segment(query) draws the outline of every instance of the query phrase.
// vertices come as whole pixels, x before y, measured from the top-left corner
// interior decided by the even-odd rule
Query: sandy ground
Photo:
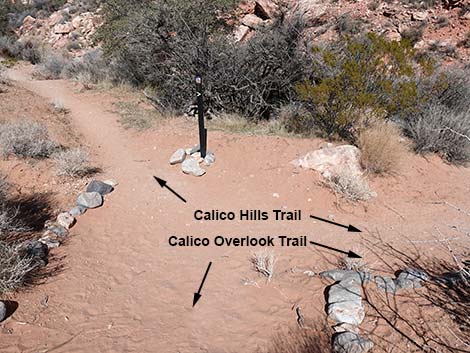
[[[99,91],[78,92],[72,83],[64,81],[32,81],[25,69],[10,70],[10,76],[16,83],[48,101],[60,99],[70,111],[71,127],[85,138],[96,164],[104,168],[102,178],[113,178],[120,181],[116,191],[107,197],[104,206],[79,218],[67,245],[54,252],[64,258],[65,269],[42,285],[14,296],[20,306],[11,319],[2,325],[0,352],[153,352],[192,353],[267,352],[274,338],[296,325],[295,305],[300,306],[307,322],[324,321],[324,281],[302,273],[307,270],[316,272],[333,268],[339,256],[315,247],[275,247],[277,262],[273,279],[269,283],[253,271],[250,262],[251,253],[259,249],[243,247],[170,247],[167,240],[171,236],[218,236],[307,235],[309,239],[342,249],[360,252],[366,262],[380,269],[379,260],[363,244],[376,233],[399,248],[407,249],[412,239],[426,256],[438,250],[439,244],[433,241],[442,233],[449,237],[460,237],[459,231],[469,229],[469,211],[470,170],[447,165],[434,155],[426,158],[408,154],[402,170],[397,175],[372,180],[371,185],[379,196],[369,202],[353,205],[340,199],[320,184],[316,173],[295,168],[290,161],[322,145],[323,141],[265,136],[232,135],[221,132],[210,132],[209,145],[218,159],[203,178],[185,176],[178,166],[170,166],[167,161],[175,149],[197,143],[197,128],[194,122],[172,119],[147,132],[139,133],[123,129],[112,111],[112,102],[117,98]],[[196,221],[192,215],[196,209],[208,210],[273,209],[302,210],[303,221],[263,221],[255,222],[219,221]],[[356,226],[363,230],[362,235],[308,219],[309,214],[325,217],[333,216],[335,221]],[[193,309],[192,301],[209,261],[213,263],[198,304]],[[166,179],[170,186],[187,199],[186,205],[154,181],[153,175]],[[47,305],[40,304],[48,297]]]

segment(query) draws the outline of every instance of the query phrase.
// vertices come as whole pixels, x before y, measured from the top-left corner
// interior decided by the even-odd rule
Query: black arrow
[[[212,264],[212,262],[209,262],[209,263],[202,281],[197,293],[194,293],[193,303],[193,307],[194,307],[201,297],[202,295],[200,294],[204,283],[208,274],[209,271]]]
[[[310,244],[318,246],[331,250],[348,255],[349,258],[362,258],[361,256],[351,251],[344,251],[330,247],[325,245],[310,241]]]
[[[176,192],[170,187],[168,186],[166,181],[155,176],[154,177],[154,178],[159,184],[162,188],[165,187],[171,192],[184,202],[186,203],[186,200]]]
[[[311,218],[315,219],[328,223],[341,227],[349,229],[348,230],[348,232],[362,232],[362,231],[355,227],[351,225],[343,225],[329,220],[314,216],[310,215]]]

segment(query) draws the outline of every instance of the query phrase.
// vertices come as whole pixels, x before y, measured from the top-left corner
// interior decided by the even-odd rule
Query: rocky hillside
[[[37,16],[27,15],[24,19],[21,26],[16,30],[17,34],[20,38],[27,37],[34,37],[56,49],[60,49],[65,48],[73,54],[79,56],[86,52],[93,44],[93,36],[101,22],[100,9],[92,6],[85,6],[80,1],[70,0],[65,3],[60,9],[46,16],[42,12]]]
[[[467,63],[470,56],[470,1],[456,0],[451,2],[425,1],[420,2],[411,0],[390,2],[373,0],[367,1],[347,1],[343,0],[327,2],[316,0],[289,0],[285,1],[271,0],[244,0],[236,11],[235,20],[231,20],[231,24],[235,26],[234,34],[237,41],[248,40],[259,27],[269,25],[276,17],[301,15],[308,25],[308,36],[314,41],[334,40],[340,34],[355,34],[366,31],[370,31],[382,34],[393,40],[407,38],[413,42],[416,48],[427,51],[442,58],[447,62],[459,61]],[[65,48],[75,55],[80,55],[92,45],[92,37],[101,22],[100,10],[99,6],[89,11],[83,11],[77,1],[69,0],[57,11],[44,18],[26,16],[17,31],[20,37],[36,36],[56,49]]]

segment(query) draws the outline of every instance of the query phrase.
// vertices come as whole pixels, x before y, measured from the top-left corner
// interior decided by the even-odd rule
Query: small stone
[[[173,165],[180,163],[181,163],[185,160],[186,156],[186,152],[184,149],[180,148],[175,152],[173,154],[170,158],[170,164]]]
[[[211,166],[214,162],[215,164],[215,155],[212,153],[207,153],[205,158],[204,159],[204,164],[207,166]]]
[[[76,217],[80,215],[82,215],[86,212],[87,208],[83,206],[75,206],[68,212],[71,216]]]
[[[195,153],[200,151],[200,145],[195,145],[195,146],[191,148],[188,154],[191,155]]]
[[[391,293],[395,293],[397,288],[396,289],[396,284],[394,280],[392,278],[388,277],[376,276],[375,278],[375,282],[377,286],[377,287],[386,292]]]
[[[356,333],[352,332],[344,332],[333,335],[333,353],[365,353],[369,351],[373,348],[373,342],[362,337]]]
[[[107,184],[113,187],[113,188],[117,186],[118,185],[120,184],[115,180],[113,179],[109,179],[102,182],[106,184]]]
[[[4,321],[6,319],[7,315],[7,308],[4,302],[2,301],[0,301],[0,322]]]
[[[88,184],[86,191],[88,193],[96,192],[103,196],[108,194],[112,192],[114,189],[112,186],[106,183],[99,181],[95,180],[91,182]]]
[[[423,21],[427,19],[428,15],[425,11],[417,11],[412,14],[412,19],[416,21]]]
[[[59,241],[48,236],[44,236],[38,241],[44,244],[49,248],[47,249],[57,248],[59,247],[61,243]]]
[[[79,195],[77,199],[77,205],[85,207],[91,209],[99,207],[103,204],[103,198],[101,194],[97,192],[84,192]]]
[[[48,249],[46,245],[38,241],[34,240],[28,243],[25,248],[26,252],[27,255],[31,257],[43,260],[47,263],[48,253]]]
[[[53,233],[59,237],[65,237],[68,235],[68,231],[65,227],[58,225],[54,226],[51,226],[48,230]]]
[[[422,287],[422,281],[429,280],[429,276],[423,271],[411,268],[407,268],[399,273],[397,277],[394,282],[395,282],[397,287],[401,289],[420,288]]]
[[[248,38],[251,31],[250,27],[243,25],[241,25],[237,27],[234,33],[234,41],[237,42],[241,42]]]
[[[192,175],[194,176],[198,176],[198,177],[203,175],[206,173],[205,170],[200,167],[198,161],[192,158],[188,159],[186,159],[182,164],[182,171],[186,174]]]
[[[66,229],[70,229],[75,223],[75,218],[69,213],[67,212],[63,212],[59,214],[57,218],[57,222],[58,224]]]

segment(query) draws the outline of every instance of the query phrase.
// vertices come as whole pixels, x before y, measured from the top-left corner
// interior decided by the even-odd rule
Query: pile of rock
[[[88,184],[86,191],[79,194],[76,201],[76,205],[67,212],[61,212],[55,220],[49,220],[45,222],[45,231],[40,239],[26,242],[23,246],[23,250],[26,254],[34,259],[37,266],[45,266],[48,262],[48,255],[50,249],[59,247],[68,235],[69,231],[76,223],[76,217],[83,214],[89,209],[93,209],[102,206],[104,200],[104,196],[112,192],[117,184],[114,180],[101,181],[95,180]]]
[[[333,336],[332,344],[334,353],[364,353],[370,351],[373,346],[373,342],[359,335],[358,331],[358,327],[363,321],[365,316],[365,312],[362,300],[362,285],[371,280],[372,277],[370,273],[354,271],[340,270],[331,270],[320,273],[321,277],[333,280],[336,283],[329,287],[327,297],[327,311],[328,317],[336,323],[334,328],[336,332]]]
[[[386,292],[395,294],[398,290],[403,289],[422,288],[422,281],[428,281],[430,278],[428,274],[421,270],[410,268],[406,268],[406,269],[399,271],[394,279],[390,277],[384,276],[375,276],[374,279],[375,282],[378,287]]]
[[[43,19],[30,16],[25,17],[22,24],[17,31],[18,36],[23,37],[35,37],[40,38],[56,49],[67,47],[73,53],[79,55],[86,51],[81,49],[86,49],[92,46],[93,40],[93,36],[102,22],[101,17],[99,13],[85,12],[72,14],[68,3],[64,8],[51,14],[50,16]]]
[[[205,158],[202,158],[199,145],[193,146],[195,147],[185,149],[181,148],[174,152],[169,161],[171,165],[181,164],[183,173],[199,177],[205,174],[206,172],[200,165],[202,164],[207,167],[212,165],[215,161],[215,156],[213,152],[207,151]]]
[[[274,1],[268,0],[260,0],[256,1],[245,1],[240,6],[241,13],[240,23],[236,28],[234,32],[234,38],[235,42],[245,41],[251,38],[254,34],[256,30],[263,26],[273,23],[273,19],[279,15],[279,6]]]
[[[327,305],[326,309],[329,318],[336,323],[334,329],[336,333],[333,335],[332,344],[333,352],[338,353],[364,353],[370,351],[373,346],[373,342],[361,336],[359,332],[358,328],[365,318],[365,311],[363,301],[363,287],[368,283],[375,283],[378,288],[394,294],[400,289],[421,288],[423,281],[427,281],[431,278],[424,271],[411,268],[407,268],[398,272],[396,278],[380,276],[375,276],[368,272],[338,269],[321,272],[320,277],[336,282],[328,288],[327,295]]]

